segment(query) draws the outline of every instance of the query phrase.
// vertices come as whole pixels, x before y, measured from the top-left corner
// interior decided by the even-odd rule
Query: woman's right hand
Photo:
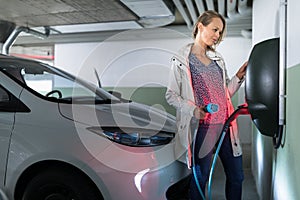
[[[197,119],[205,119],[207,113],[204,111],[204,106],[200,107],[196,107],[194,110],[194,117]]]

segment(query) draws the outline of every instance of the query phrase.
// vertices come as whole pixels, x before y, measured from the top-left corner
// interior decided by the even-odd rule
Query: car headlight
[[[143,146],[141,147],[150,146],[155,146],[168,144],[174,137],[175,134],[171,132],[164,131],[150,130],[146,129],[130,128],[108,127],[89,127],[88,130],[92,132],[105,137],[112,141],[125,145],[130,146]]]

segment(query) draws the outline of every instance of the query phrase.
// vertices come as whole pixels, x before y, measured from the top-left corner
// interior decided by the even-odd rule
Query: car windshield
[[[16,79],[23,84],[28,88],[38,94],[53,100],[57,100],[62,102],[83,103],[104,103],[119,102],[119,99],[109,93],[98,87],[92,84],[86,82],[82,80],[78,79],[71,75],[61,70],[51,66],[41,63],[34,62],[30,61],[20,60],[8,60],[4,63],[2,59],[0,65],[0,69],[9,75]]]

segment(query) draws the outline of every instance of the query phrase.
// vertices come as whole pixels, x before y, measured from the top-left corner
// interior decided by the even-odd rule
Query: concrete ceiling
[[[1,0],[0,15],[0,19],[15,22],[17,25],[33,27],[46,26],[51,26],[75,24],[97,23],[102,22],[130,21],[134,21],[138,19],[136,15],[118,1],[116,0],[8,0]]]
[[[227,18],[228,25],[227,32],[227,36],[241,36],[243,31],[249,32],[252,26],[252,0],[159,0],[8,0],[0,0],[0,20],[16,23],[16,27],[26,27],[30,29],[45,34],[48,30],[50,35],[43,40],[37,38],[27,34],[21,34],[15,42],[16,45],[28,45],[49,44],[67,42],[79,42],[100,41],[114,34],[124,30],[133,29],[139,29],[157,27],[164,27],[177,30],[181,32],[190,34],[192,25],[196,17],[205,10],[210,9],[216,10]],[[242,4],[246,4],[246,11],[239,10]],[[233,3],[233,10],[228,6]]]

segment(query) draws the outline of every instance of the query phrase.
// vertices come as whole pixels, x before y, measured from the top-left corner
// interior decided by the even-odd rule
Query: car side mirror
[[[108,92],[119,99],[123,102],[131,102],[131,100],[129,100],[122,98],[122,93],[115,91],[108,91]]]

